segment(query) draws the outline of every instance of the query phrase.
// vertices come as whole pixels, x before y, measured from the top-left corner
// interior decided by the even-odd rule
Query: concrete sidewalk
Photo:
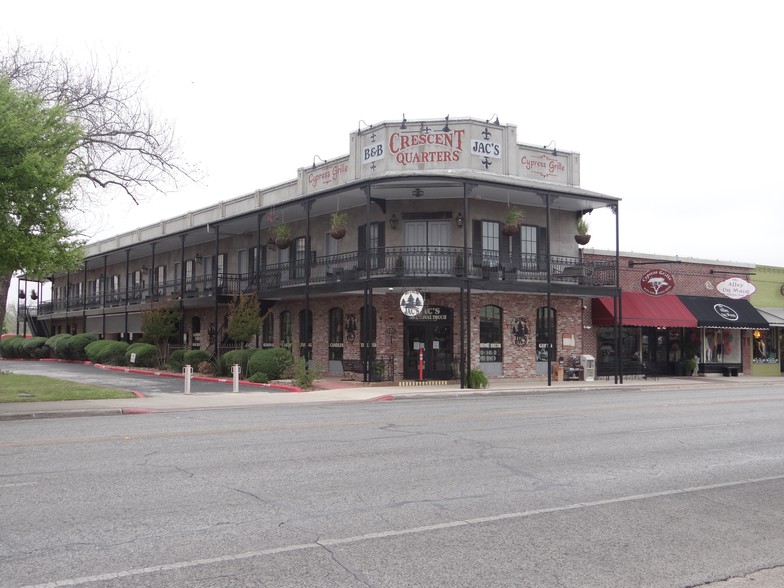
[[[638,379],[627,379],[621,384],[615,384],[613,380],[553,382],[548,386],[546,380],[493,380],[487,389],[461,389],[458,384],[369,386],[362,383],[329,378],[315,382],[319,389],[301,392],[292,392],[279,389],[241,385],[238,392],[204,392],[188,394],[161,394],[139,398],[45,402],[0,403],[0,421],[7,420],[109,415],[120,415],[298,404],[309,403],[387,401],[406,399],[437,398],[463,398],[505,395],[535,394],[605,390],[610,391],[626,391],[645,388],[680,389],[710,386],[746,387],[751,386],[778,386],[784,388],[784,378],[770,378],[742,376],[735,378],[711,377],[677,377],[652,380]],[[107,380],[111,378],[111,372],[106,372]]]

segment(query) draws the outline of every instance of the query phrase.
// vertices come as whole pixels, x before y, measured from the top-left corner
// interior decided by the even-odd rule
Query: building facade
[[[580,154],[518,143],[516,127],[496,122],[448,118],[435,120],[381,122],[350,134],[350,154],[299,168],[296,179],[90,244],[81,270],[51,277],[49,300],[38,300],[33,313],[36,334],[91,332],[108,339],[138,340],[144,311],[160,304],[178,304],[184,313],[177,344],[219,355],[234,345],[225,335],[230,302],[240,294],[255,294],[265,318],[254,347],[284,346],[331,373],[342,373],[346,362],[361,362],[365,379],[377,376],[392,380],[455,379],[478,367],[490,377],[549,377],[552,363],[584,352],[588,300],[613,296],[618,286],[617,260],[610,256],[585,257],[575,238],[577,220],[595,210],[609,207],[617,216],[619,199],[580,187]],[[332,226],[334,212],[348,216],[344,232]]]

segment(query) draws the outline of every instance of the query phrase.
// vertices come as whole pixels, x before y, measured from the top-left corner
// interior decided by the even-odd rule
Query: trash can
[[[594,356],[588,355],[580,355],[580,364],[583,368],[584,378],[585,381],[594,381],[596,373],[595,360]]]

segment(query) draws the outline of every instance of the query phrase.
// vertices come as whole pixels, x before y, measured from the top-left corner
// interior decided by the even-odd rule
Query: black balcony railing
[[[183,288],[180,280],[137,285],[127,290],[123,290],[40,303],[39,315],[106,307],[140,304],[166,300],[176,301],[217,296],[225,297],[250,292],[300,287],[306,284],[319,285],[337,282],[362,282],[368,274],[372,277],[431,278],[468,278],[474,280],[502,280],[508,282],[547,282],[547,256],[533,254],[516,256],[502,255],[492,251],[469,251],[467,261],[461,247],[388,247],[328,256],[313,257],[308,268],[303,259],[264,266],[259,273],[225,273],[218,275],[206,275],[187,277]],[[550,279],[553,284],[572,284],[586,286],[614,286],[616,282],[616,267],[613,261],[587,261],[581,258],[550,256]]]

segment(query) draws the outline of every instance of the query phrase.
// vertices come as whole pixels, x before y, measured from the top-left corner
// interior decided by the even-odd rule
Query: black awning
[[[703,327],[728,328],[763,329],[769,329],[769,324],[747,299],[734,300],[725,298],[678,295],[680,299],[691,313],[697,318],[698,326]]]

